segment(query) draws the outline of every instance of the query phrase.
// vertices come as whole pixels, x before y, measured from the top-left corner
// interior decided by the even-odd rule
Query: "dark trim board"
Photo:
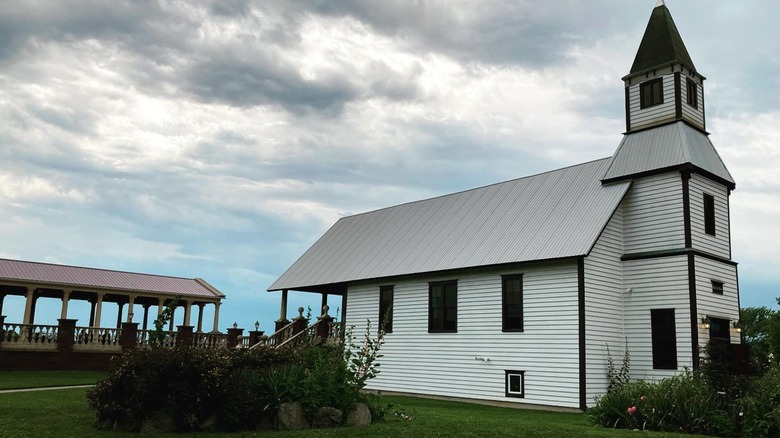
[[[676,249],[664,250],[626,254],[621,257],[621,261],[626,261],[639,260],[677,256],[691,254],[705,258],[734,266],[739,265],[735,261],[701,251],[701,250],[689,248],[680,248]]]
[[[630,102],[630,87],[626,87],[625,90],[625,103],[626,125],[626,132],[627,132],[631,131]]]
[[[586,390],[586,336],[585,305],[585,284],[584,261],[584,256],[577,257],[578,281],[578,316],[579,324],[578,328],[579,334],[579,399],[580,407],[583,411],[587,409]]]
[[[675,104],[675,118],[678,120],[682,120],[682,111],[681,88],[681,73],[678,71],[674,73],[674,82]]]
[[[602,185],[628,180],[633,180],[645,177],[663,174],[677,171],[682,172],[686,170],[703,176],[724,186],[731,190],[735,190],[735,184],[728,181],[689,163],[681,164],[652,170],[601,180]]]
[[[696,287],[695,260],[695,256],[693,252],[688,252],[688,269],[689,291],[690,318],[691,328],[692,363],[692,368],[696,371],[699,367],[699,353],[698,330],[697,304]]]
[[[674,119],[665,122],[636,129],[637,130],[628,130],[622,134],[625,135],[636,133],[649,130],[668,125],[674,124],[680,122],[684,123],[690,127],[708,136],[711,134],[700,127],[693,124],[686,119]]]

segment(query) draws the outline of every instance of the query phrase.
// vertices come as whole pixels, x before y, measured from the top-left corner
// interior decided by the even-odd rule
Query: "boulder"
[[[296,403],[284,403],[279,406],[276,420],[277,428],[280,430],[300,430],[309,428],[309,424],[304,414],[303,409],[300,403],[294,402]]]
[[[318,409],[312,421],[312,426],[316,428],[326,428],[337,427],[341,425],[343,417],[343,411],[332,407],[323,407]]]
[[[370,410],[365,404],[361,403],[355,403],[352,407],[347,416],[345,424],[347,426],[356,426],[361,427],[370,425],[372,420],[372,416]]]

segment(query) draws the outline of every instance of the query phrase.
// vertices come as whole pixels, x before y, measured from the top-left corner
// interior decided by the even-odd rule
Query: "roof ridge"
[[[82,266],[70,265],[47,262],[38,262],[26,260],[18,260],[14,259],[0,258],[0,261],[5,261],[41,265],[54,266],[67,268],[88,269],[86,270],[111,272],[146,276],[150,277],[171,278],[173,279],[188,280],[194,281],[194,278],[182,277],[169,275],[153,274],[119,270],[98,268]]]

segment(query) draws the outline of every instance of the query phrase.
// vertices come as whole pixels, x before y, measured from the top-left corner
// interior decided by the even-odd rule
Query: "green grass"
[[[416,418],[411,421],[390,418],[384,422],[363,428],[322,429],[297,432],[267,432],[215,433],[142,435],[146,438],[164,438],[194,436],[198,438],[301,437],[356,437],[482,437],[509,436],[551,438],[602,437],[638,437],[637,432],[605,429],[589,424],[583,414],[556,413],[484,406],[460,403],[401,397],[385,397],[386,401],[416,412]],[[88,409],[85,397],[86,389],[73,389],[0,394],[0,438],[92,437],[117,438],[140,437],[135,433],[103,432],[93,429],[94,413]],[[691,438],[695,435],[659,433],[644,433],[640,436],[652,438],[683,437]]]
[[[2,371],[0,374],[0,390],[27,388],[34,388],[58,386],[67,386],[93,384],[106,376],[106,372],[84,371]]]

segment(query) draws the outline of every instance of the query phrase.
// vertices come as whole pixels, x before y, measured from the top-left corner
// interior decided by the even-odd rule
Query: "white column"
[[[23,324],[31,324],[31,320],[34,298],[35,288],[27,288],[25,311],[23,319]]]
[[[197,326],[197,333],[201,333],[202,331],[203,312],[204,308],[204,303],[198,303],[199,312]]]
[[[191,311],[192,301],[188,300],[185,307],[184,321],[183,325],[186,326],[190,326],[191,315]]]
[[[103,301],[104,293],[98,293],[97,297],[97,301],[95,315],[94,326],[92,327],[98,328],[102,327],[101,326],[101,321],[102,305]]]
[[[126,322],[132,322],[133,315],[133,311],[135,296],[131,294],[128,298],[128,302],[127,317]]]
[[[62,306],[60,318],[61,319],[67,319],[67,313],[69,300],[69,296],[71,292],[70,290],[63,290]]]
[[[283,289],[282,292],[280,311],[280,321],[286,320],[287,311],[288,291],[287,289]]]
[[[165,299],[163,298],[159,298],[158,301],[158,311],[157,318],[158,318],[162,315],[164,308],[164,303]]]
[[[219,314],[221,302],[220,303],[219,301],[214,303],[215,307],[213,324],[213,328],[212,332],[219,332]]]

